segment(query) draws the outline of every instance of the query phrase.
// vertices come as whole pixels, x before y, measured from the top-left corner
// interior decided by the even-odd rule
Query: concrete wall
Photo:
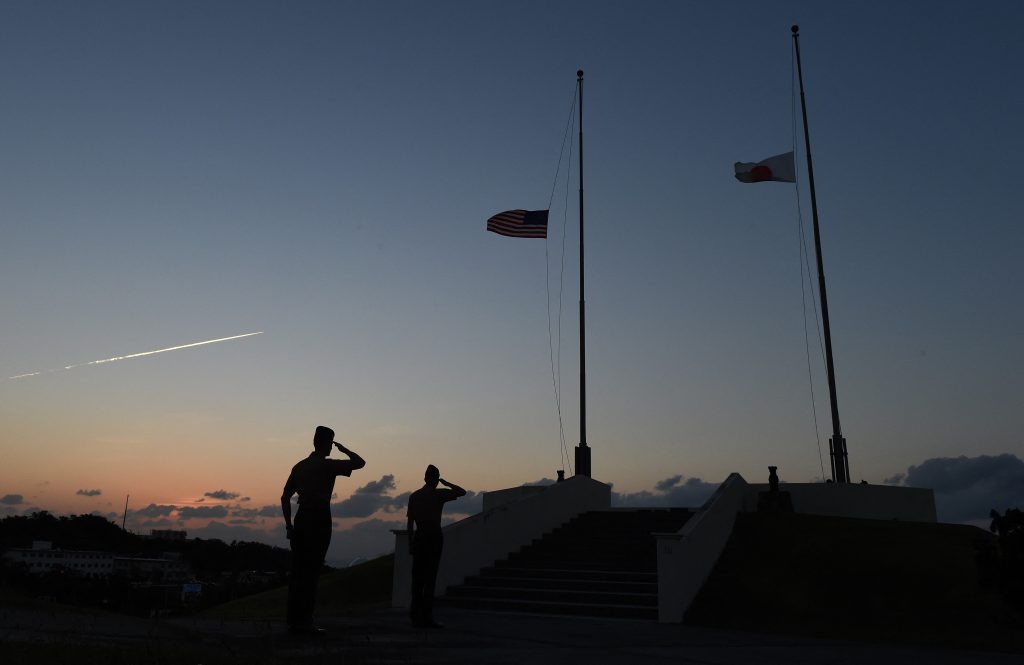
[[[500,503],[494,507],[443,528],[444,546],[435,593],[440,596],[451,586],[459,584],[468,577],[502,559],[581,513],[611,508],[611,486],[583,476],[575,476],[562,482],[543,487],[540,491],[532,490],[525,496]],[[411,576],[411,559],[408,536],[405,531],[394,531],[396,538],[392,607],[408,607],[410,602]]]
[[[792,499],[794,511],[798,513],[867,519],[921,522],[936,522],[936,512],[933,490],[925,488],[915,488],[875,485],[823,483],[781,483],[780,490],[789,492]],[[747,513],[756,511],[759,492],[768,491],[768,484],[749,484],[745,493],[742,510]]]
[[[737,512],[756,512],[759,492],[769,491],[769,484],[747,484],[739,474],[730,475],[698,512],[678,532],[670,534],[656,534],[658,542],[658,568],[659,622],[681,622],[686,611],[713,569],[731,533]],[[821,483],[790,484],[781,484],[780,490],[790,492],[795,512],[799,513],[868,519],[936,522],[936,515],[933,491],[929,489],[872,485]]]
[[[483,492],[482,511],[485,512],[508,502],[520,499],[544,492],[545,486],[539,485],[525,485],[522,486],[487,492]]]
[[[749,486],[738,473],[732,473],[719,487],[695,515],[688,520],[678,532],[666,534],[656,534],[658,559],[658,613],[660,622],[681,622],[686,611],[710,574],[731,534],[737,513],[741,510]]]

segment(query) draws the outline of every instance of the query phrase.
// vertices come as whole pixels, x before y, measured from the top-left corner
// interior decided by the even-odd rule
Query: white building
[[[10,561],[24,564],[32,574],[43,574],[59,570],[72,571],[84,577],[97,578],[109,577],[114,571],[114,554],[106,552],[86,551],[54,550],[50,541],[34,541],[31,548],[11,548],[4,553],[4,558]]]
[[[107,578],[115,575],[137,580],[172,582],[181,582],[191,578],[192,574],[189,565],[178,556],[167,556],[163,558],[153,558],[118,556],[108,552],[64,550],[54,549],[49,541],[34,541],[31,548],[10,548],[2,556],[9,561],[24,564],[30,573],[38,575],[64,570],[88,578]]]

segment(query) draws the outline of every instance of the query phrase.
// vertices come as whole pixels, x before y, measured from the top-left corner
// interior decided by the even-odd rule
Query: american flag
[[[517,209],[498,213],[487,220],[487,230],[505,236],[527,238],[546,238],[546,234],[549,210],[540,210],[532,211]]]

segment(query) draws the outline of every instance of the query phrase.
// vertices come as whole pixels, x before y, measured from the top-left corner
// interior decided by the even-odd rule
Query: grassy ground
[[[1024,621],[1001,601],[982,561],[996,549],[993,536],[975,527],[841,519],[803,515],[747,514],[738,516],[736,527],[720,561],[687,616],[687,623],[726,629],[871,642],[890,642],[1024,653]],[[393,557],[386,556],[320,577],[317,614],[340,625],[360,626],[357,631],[386,633],[371,640],[342,628],[325,647],[311,649],[283,641],[268,628],[284,614],[287,590],[279,588],[211,608],[194,617],[199,630],[185,618],[161,631],[150,631],[147,624],[130,638],[101,643],[91,638],[94,619],[67,621],[67,633],[50,631],[48,639],[9,641],[0,633],[0,663],[149,663],[172,665],[188,663],[334,663],[342,652],[347,664],[389,661],[409,639],[404,633],[395,637],[350,616],[371,616],[374,609],[386,607],[390,601]],[[47,617],[50,605],[0,590],[1,614]],[[224,632],[224,621],[231,630],[244,630],[246,637],[236,637]],[[203,625],[221,621],[221,630],[203,630]],[[143,622],[147,620],[125,617],[123,621]]]
[[[146,663],[152,665],[249,665],[339,663],[342,654],[346,665],[378,664],[387,661],[392,648],[387,638],[372,641],[360,635],[368,629],[360,627],[352,632],[336,627],[344,622],[390,604],[393,557],[388,556],[321,576],[318,590],[317,615],[325,618],[334,617],[330,640],[309,641],[282,634],[287,591],[284,587],[229,602],[193,615],[153,619],[115,615],[92,608],[77,608],[31,599],[9,590],[0,589],[0,663],[111,665]]]
[[[230,654],[215,656],[212,661],[208,652],[186,646],[168,646],[93,644],[86,644],[67,642],[0,642],[0,661],[7,663],[32,663],[40,665],[73,663],[77,665],[136,665],[140,663],[149,663],[155,665],[194,665],[198,663],[242,663],[241,659],[233,660]],[[263,662],[268,663],[273,662],[256,660],[254,664]],[[252,663],[248,655],[245,662]]]
[[[316,612],[318,616],[343,616],[373,608],[388,606],[391,598],[393,565],[393,555],[388,555],[348,568],[342,569],[320,577],[318,585]],[[281,587],[213,607],[201,613],[199,617],[232,619],[241,618],[278,618],[283,616],[286,608],[287,588]]]
[[[0,642],[0,662],[15,665],[30,663],[34,665],[266,665],[377,665],[388,661],[385,649],[361,648],[337,644],[288,646],[229,642],[215,643],[161,640],[151,640],[143,643],[115,644],[84,644],[80,642]]]
[[[0,587],[0,607],[7,608],[46,608],[50,605],[45,601],[41,601],[27,596],[21,592],[7,587]]]
[[[980,563],[996,547],[990,533],[969,526],[860,520],[789,514],[741,514],[723,555],[686,617],[688,624],[844,639],[922,643],[949,647],[1024,651],[1024,621],[1002,602]]]

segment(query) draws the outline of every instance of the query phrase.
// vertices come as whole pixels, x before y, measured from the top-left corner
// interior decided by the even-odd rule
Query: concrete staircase
[[[440,602],[448,605],[467,608],[553,614],[648,619],[657,620],[657,565],[656,542],[651,533],[677,531],[694,513],[692,509],[672,508],[668,509],[616,509],[583,513],[557,529],[534,541],[506,559],[449,589]]]

